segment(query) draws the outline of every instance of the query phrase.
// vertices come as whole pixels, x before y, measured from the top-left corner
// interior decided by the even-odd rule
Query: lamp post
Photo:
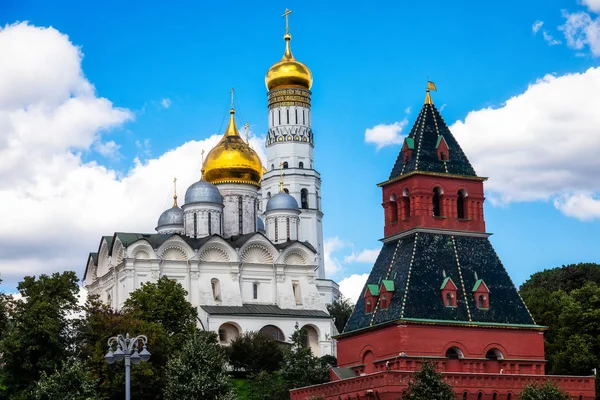
[[[112,364],[116,361],[118,362],[124,359],[125,367],[125,372],[126,400],[130,400],[130,364],[137,364],[141,361],[147,362],[151,355],[146,346],[148,341],[146,335],[139,335],[134,338],[130,338],[128,333],[125,337],[120,334],[115,337],[108,338],[108,351],[105,357],[107,363]],[[138,352],[138,347],[141,340],[143,347],[141,352]],[[113,345],[116,345],[116,349],[113,353]]]

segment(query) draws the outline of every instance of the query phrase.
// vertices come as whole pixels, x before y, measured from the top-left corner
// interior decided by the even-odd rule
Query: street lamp
[[[126,395],[126,400],[130,400],[130,364],[137,364],[141,361],[148,361],[151,355],[146,346],[148,341],[146,335],[139,335],[134,338],[130,338],[128,333],[125,337],[120,334],[115,337],[108,338],[108,351],[105,358],[108,364],[112,364],[116,361],[119,362],[123,359],[125,363]],[[138,352],[139,343],[141,340],[143,347],[141,352]],[[116,349],[113,353],[113,347],[116,343]]]

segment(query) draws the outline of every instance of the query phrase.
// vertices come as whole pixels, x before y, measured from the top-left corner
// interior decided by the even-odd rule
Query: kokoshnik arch
[[[241,136],[237,128],[232,100],[229,123],[220,141],[203,160],[200,179],[187,189],[183,206],[179,206],[176,191],[173,206],[159,216],[156,233],[117,233],[102,237],[97,251],[89,255],[84,280],[86,289],[112,307],[120,309],[130,293],[146,282],[154,282],[164,275],[179,282],[188,291],[188,299],[199,311],[199,325],[204,329],[218,332],[221,343],[226,344],[242,332],[259,331],[279,341],[287,341],[297,327],[306,330],[310,347],[316,355],[335,354],[333,335],[338,334],[325,306],[339,296],[338,284],[325,278],[323,259],[323,245],[320,174],[315,169],[311,106],[312,75],[308,67],[293,57],[290,44],[291,40],[287,19],[290,12],[286,10],[285,50],[282,59],[270,67],[265,78],[268,102],[267,169],[263,166],[257,154]]]
[[[433,361],[459,397],[465,400],[514,400],[526,384],[552,379],[577,400],[595,400],[594,377],[545,376],[544,327],[536,324],[488,239],[483,211],[485,178],[479,177],[433,103],[430,92],[436,87],[429,81],[425,102],[412,129],[406,138],[388,179],[378,185],[382,188],[384,215],[384,231],[383,246],[344,330],[337,338],[338,367],[330,370],[331,383],[293,390],[291,400],[322,398],[326,400],[367,399],[396,400],[405,393],[412,375],[425,360]]]

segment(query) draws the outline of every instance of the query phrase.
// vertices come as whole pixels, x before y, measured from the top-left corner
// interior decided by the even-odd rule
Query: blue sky
[[[294,11],[290,18],[293,54],[313,71],[313,127],[315,134],[315,165],[323,177],[324,236],[329,239],[329,261],[336,281],[357,275],[345,284],[358,287],[362,274],[369,273],[373,251],[383,234],[381,196],[377,183],[386,180],[400,148],[397,143],[411,127],[423,102],[426,80],[433,79],[439,90],[433,98],[448,125],[463,121],[455,133],[480,175],[490,175],[486,220],[496,249],[517,286],[535,271],[575,262],[600,260],[597,244],[600,231],[598,197],[598,164],[588,162],[583,176],[576,163],[553,169],[537,159],[552,156],[552,148],[564,146],[564,153],[576,160],[583,150],[561,142],[580,126],[591,129],[589,151],[600,150],[593,128],[595,121],[591,116],[600,103],[592,88],[600,86],[597,70],[600,40],[593,32],[600,6],[596,0],[506,1],[500,4],[480,1],[378,2],[376,6],[363,2],[312,1],[266,2],[104,2],[1,0],[0,23],[5,33],[17,22],[28,21],[28,28],[53,27],[84,54],[80,67],[85,80],[95,87],[95,98],[111,101],[113,116],[89,129],[85,143],[64,142],[60,155],[76,154],[75,166],[99,165],[118,182],[184,144],[208,138],[221,131],[228,112],[230,88],[235,86],[239,123],[249,122],[257,144],[267,130],[265,71],[282,56],[284,25],[281,15],[286,6]],[[23,273],[49,272],[51,267],[83,270],[87,252],[94,251],[100,235],[129,227],[127,219],[150,231],[154,223],[123,213],[110,228],[91,221],[61,233],[61,225],[40,226],[32,236],[42,241],[34,257],[13,255],[0,261],[5,290],[12,291]],[[152,204],[152,211],[168,205],[170,181],[161,176],[163,190],[137,193],[132,189],[118,189],[130,198],[140,197]],[[115,215],[116,210],[107,200],[106,210],[99,201],[82,214]],[[368,128],[387,133],[375,144],[364,141]],[[21,241],[13,228],[0,236],[11,243]],[[52,56],[43,60],[62,72],[60,57]],[[582,104],[559,116],[562,104]],[[517,109],[537,116],[523,122]],[[519,128],[532,136],[520,143]],[[492,153],[502,157],[502,162],[490,162]],[[138,180],[160,178],[148,172]],[[86,239],[66,245],[81,233]],[[0,194],[16,187],[0,185]],[[43,212],[46,196],[36,204]],[[510,98],[515,98],[514,107],[506,107]],[[536,100],[553,105],[545,109]]]

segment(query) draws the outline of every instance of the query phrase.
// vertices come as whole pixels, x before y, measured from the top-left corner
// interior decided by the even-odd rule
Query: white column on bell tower
[[[325,279],[323,259],[323,239],[321,201],[321,175],[315,170],[314,157],[314,138],[312,130],[311,97],[312,74],[308,68],[292,56],[290,45],[291,38],[287,18],[291,11],[286,10],[286,33],[284,37],[286,44],[284,55],[281,60],[272,66],[267,73],[266,80],[268,92],[268,123],[269,129],[266,140],[267,160],[265,167],[268,171],[263,175],[261,186],[262,210],[265,210],[269,198],[279,192],[279,165],[283,164],[284,189],[297,200],[301,212],[300,216],[299,240],[309,242],[318,253],[318,278]]]

